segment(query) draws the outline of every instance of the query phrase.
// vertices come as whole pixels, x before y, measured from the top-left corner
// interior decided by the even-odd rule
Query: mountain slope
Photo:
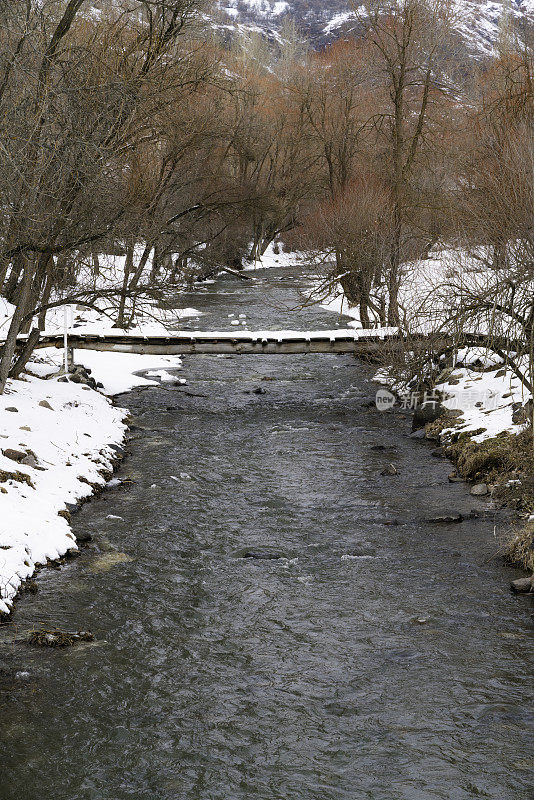
[[[347,0],[219,0],[219,7],[230,27],[242,25],[262,30],[268,35],[276,34],[284,17],[290,15],[314,46],[319,46],[349,33],[355,28],[356,15],[350,8]],[[511,20],[520,23],[525,16],[534,24],[534,0],[468,0],[454,0],[458,14],[457,29],[471,51],[482,55],[491,53],[498,36],[504,7]]]

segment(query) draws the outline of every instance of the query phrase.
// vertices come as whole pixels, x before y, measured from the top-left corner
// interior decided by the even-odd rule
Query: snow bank
[[[525,425],[513,420],[514,412],[519,404],[524,405],[529,397],[520,381],[508,368],[503,367],[491,372],[478,372],[468,368],[456,369],[448,379],[437,387],[447,397],[442,404],[449,409],[462,411],[462,417],[457,425],[443,431],[444,437],[453,432],[480,432],[470,438],[478,443],[504,432],[519,434]],[[473,355],[468,351],[466,355]]]
[[[32,575],[37,565],[64,555],[70,549],[76,549],[76,543],[67,520],[57,515],[68,503],[73,503],[91,494],[93,490],[89,483],[104,485],[105,479],[101,473],[112,469],[113,447],[121,442],[126,428],[123,422],[124,410],[113,407],[110,400],[101,394],[81,385],[29,376],[24,380],[9,383],[0,399],[0,468],[2,472],[0,486],[0,506],[2,517],[0,528],[0,611],[8,612],[21,582]],[[22,454],[28,454],[23,463],[19,463]]]
[[[306,256],[302,253],[296,252],[284,252],[274,253],[275,244],[271,243],[268,247],[263,256],[252,263],[248,264],[244,267],[244,271],[252,271],[261,269],[291,267],[296,268],[306,260]]]

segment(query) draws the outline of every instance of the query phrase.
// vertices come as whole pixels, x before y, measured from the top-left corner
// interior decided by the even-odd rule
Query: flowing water
[[[410,421],[398,413],[380,414],[374,406],[373,369],[347,356],[285,356],[187,357],[181,374],[189,384],[129,392],[119,402],[131,409],[135,424],[127,458],[118,475],[134,483],[108,490],[82,509],[72,522],[77,533],[91,532],[95,542],[59,571],[45,570],[39,576],[39,594],[20,599],[11,627],[3,629],[0,664],[19,673],[0,695],[0,800],[460,800],[483,797],[499,800],[533,800],[532,611],[529,599],[511,596],[506,582],[518,574],[493,557],[501,522],[479,504],[481,516],[456,525],[430,526],[425,517],[470,510],[475,503],[463,484],[448,484],[449,463],[432,456],[429,444],[409,437]],[[229,328],[228,313],[246,313],[249,327],[330,328],[341,320],[316,308],[285,314],[296,301],[298,284],[285,269],[257,273],[250,284],[226,277],[202,293],[180,299],[203,310],[200,328]],[[64,650],[30,648],[12,641],[42,622],[66,629],[92,629],[97,642]],[[389,462],[397,465],[398,476],[380,476]]]

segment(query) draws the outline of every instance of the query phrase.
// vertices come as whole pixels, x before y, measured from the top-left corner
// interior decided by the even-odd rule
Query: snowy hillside
[[[347,0],[219,0],[218,4],[222,13],[227,16],[227,24],[240,25],[250,25],[263,29],[268,33],[274,31],[279,27],[284,16],[289,15],[294,18],[303,32],[314,44],[319,46],[350,32],[355,29],[356,14],[352,11]],[[481,54],[490,53],[499,33],[499,27],[504,5],[512,18],[519,23],[526,17],[534,23],[534,0],[466,0],[454,0],[457,13],[457,28],[469,49]]]

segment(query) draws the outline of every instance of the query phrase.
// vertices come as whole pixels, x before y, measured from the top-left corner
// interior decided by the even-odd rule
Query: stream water
[[[110,489],[84,507],[72,520],[75,533],[91,532],[94,542],[59,571],[42,570],[38,594],[20,599],[11,625],[0,630],[0,666],[17,676],[0,695],[0,800],[464,800],[482,797],[497,800],[532,800],[534,794],[533,632],[530,600],[508,594],[507,582],[518,574],[494,557],[502,522],[479,502],[480,517],[456,525],[430,526],[424,518],[477,508],[464,484],[448,484],[449,463],[431,455],[429,444],[409,437],[411,422],[399,413],[379,414],[374,405],[373,369],[347,356],[284,356],[188,357],[180,374],[189,384],[134,391],[118,399],[135,417],[128,455],[118,475],[134,482]],[[335,328],[340,318],[312,307],[286,315],[297,299],[298,283],[286,269],[257,272],[249,283],[228,277],[179,302],[200,308],[202,329],[230,328],[228,314],[246,313],[249,328]],[[97,641],[64,650],[31,648],[14,641],[42,622],[65,629],[91,629]],[[380,473],[392,461],[400,473],[389,478]]]

